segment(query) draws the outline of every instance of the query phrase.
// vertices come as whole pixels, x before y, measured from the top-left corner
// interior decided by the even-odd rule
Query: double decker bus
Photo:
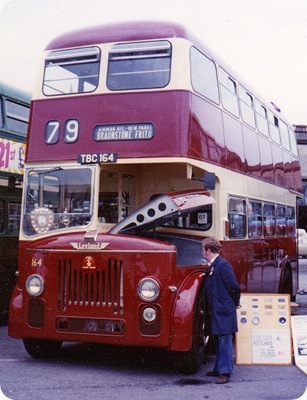
[[[25,181],[19,249],[19,277],[11,301],[9,331],[10,337],[23,339],[26,350],[32,357],[47,357],[57,352],[64,341],[91,342],[124,346],[138,346],[165,349],[176,361],[181,371],[189,373],[197,370],[202,362],[205,348],[202,293],[205,266],[202,258],[201,241],[213,235],[221,241],[224,255],[232,264],[243,292],[288,293],[292,296],[296,294],[298,268],[296,246],[296,203],[301,191],[301,175],[296,143],[292,128],[271,103],[267,103],[183,27],[174,23],[156,22],[133,22],[84,29],[65,34],[53,40],[46,49],[32,105],[26,158]]]
[[[29,117],[30,105],[30,95],[20,90],[0,82],[0,294],[0,322],[6,322],[8,315],[11,294],[17,281],[16,274],[18,265],[17,261],[18,253],[18,239],[20,222],[21,208],[22,179],[24,170],[25,150],[25,144]]]

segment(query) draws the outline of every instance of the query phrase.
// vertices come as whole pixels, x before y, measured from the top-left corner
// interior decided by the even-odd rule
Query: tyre
[[[62,343],[63,342],[41,339],[25,339],[23,340],[24,346],[29,355],[33,357],[34,358],[51,358],[57,355],[61,347]]]

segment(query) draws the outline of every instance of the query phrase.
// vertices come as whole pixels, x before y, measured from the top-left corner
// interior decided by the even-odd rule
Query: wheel
[[[23,340],[24,346],[29,355],[33,357],[34,358],[51,358],[55,356],[59,351],[61,347],[62,343],[63,342],[41,339],[25,339]]]
[[[194,314],[194,321],[193,332],[192,345],[191,349],[185,352],[176,352],[177,363],[178,369],[181,373],[188,374],[192,374],[196,372],[202,364],[204,357],[205,353],[206,339],[204,333],[205,322],[204,321],[204,309],[203,300],[201,295],[202,291],[201,291],[195,307]]]

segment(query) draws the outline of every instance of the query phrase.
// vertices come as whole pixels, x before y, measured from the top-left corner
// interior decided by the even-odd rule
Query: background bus
[[[24,170],[25,150],[25,146],[29,116],[30,104],[30,96],[26,93],[2,83],[0,83],[0,294],[0,321],[5,320],[8,315],[10,297],[17,280],[15,274],[17,270],[18,242],[21,208],[22,179]]]
[[[11,302],[9,335],[23,339],[27,351],[34,357],[45,357],[58,349],[63,341],[88,341],[121,345],[160,347],[171,352],[184,372],[194,372],[201,363],[204,352],[202,286],[205,267],[201,253],[201,240],[212,235],[221,240],[224,254],[233,265],[243,292],[287,292],[292,296],[296,293],[297,267],[295,225],[297,197],[301,189],[300,167],[293,129],[273,106],[265,102],[184,28],[176,24],[156,22],[138,23],[97,27],[66,34],[57,38],[47,47],[32,105],[27,151],[20,243],[19,279]]]

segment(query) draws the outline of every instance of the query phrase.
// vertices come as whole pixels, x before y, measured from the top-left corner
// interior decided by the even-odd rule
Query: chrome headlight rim
[[[44,281],[42,277],[40,275],[36,274],[33,274],[29,276],[26,281],[26,289],[28,294],[33,297],[37,297],[41,295],[44,290]],[[30,288],[34,288],[34,290],[32,289]]]
[[[146,277],[141,280],[138,285],[138,294],[141,300],[145,301],[146,302],[151,302],[155,301],[158,297],[160,293],[160,286],[156,280],[152,278],[148,277]]]

